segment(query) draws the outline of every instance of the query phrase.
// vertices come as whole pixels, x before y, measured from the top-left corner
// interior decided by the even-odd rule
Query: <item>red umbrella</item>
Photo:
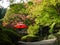
[[[13,27],[22,29],[23,28],[27,28],[27,25],[25,24],[18,24]]]

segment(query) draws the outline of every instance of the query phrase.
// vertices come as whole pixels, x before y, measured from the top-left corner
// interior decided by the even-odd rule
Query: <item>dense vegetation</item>
[[[8,28],[12,28],[10,26],[12,24],[12,25],[15,25],[16,23],[18,23],[18,22],[22,22],[28,26],[28,29],[26,29],[27,35],[25,35],[21,37],[20,40],[22,40],[22,41],[38,41],[38,40],[44,40],[44,39],[48,39],[49,38],[49,35],[51,37],[53,33],[53,38],[56,38],[54,36],[55,34],[60,31],[60,1],[59,0],[43,0],[39,2],[38,0],[37,1],[31,1],[27,3],[14,4],[10,6],[10,9],[9,10],[8,9],[6,13],[2,23],[3,23],[3,26],[8,27]],[[13,30],[16,30],[13,28]],[[3,29],[4,30],[5,28]],[[9,26],[8,26],[9,25]],[[8,29],[7,29],[8,30]],[[10,32],[10,31],[9,31]],[[8,33],[9,34],[9,33]],[[51,36],[50,35],[51,35]]]

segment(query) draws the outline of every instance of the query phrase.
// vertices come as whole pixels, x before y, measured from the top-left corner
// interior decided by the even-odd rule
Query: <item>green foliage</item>
[[[8,29],[3,27],[0,27],[0,44],[4,44],[5,45],[6,43],[9,43],[7,45],[9,44],[9,45],[15,45],[15,42],[13,41],[13,37],[16,38],[15,41],[17,40],[18,37],[19,37],[19,34],[16,33],[15,31],[13,31],[12,29]],[[17,37],[17,38],[16,38]],[[14,42],[14,43],[13,42]]]
[[[60,8],[59,6],[56,6],[59,3],[59,0],[42,0],[42,2],[38,4],[35,4],[35,3],[29,2],[28,4],[24,4],[23,2],[22,4],[13,4],[13,5],[11,5],[11,9],[7,11],[7,12],[4,18],[5,20],[10,21],[10,19],[12,19],[12,18],[10,18],[10,16],[12,16],[13,14],[23,14],[23,15],[30,15],[32,19],[33,18],[35,22],[34,22],[34,24],[33,23],[31,25],[29,25],[30,24],[30,20],[27,20],[23,22],[27,24],[28,23],[28,29],[27,30],[28,35],[32,35],[32,36],[30,36],[31,37],[35,35],[38,34],[39,28],[40,28],[40,25],[43,25],[43,26],[49,26],[50,27],[50,30],[49,31],[50,33],[52,33],[54,29],[53,29],[56,23],[60,23],[60,15],[58,13],[57,9],[58,9],[58,7]],[[24,36],[24,37],[22,37],[22,39],[26,39],[28,36]],[[16,18],[13,18],[13,19],[16,19]],[[17,17],[17,18],[19,18]],[[9,18],[8,18],[9,17]],[[10,18],[10,19],[9,19]]]
[[[52,39],[57,38],[52,34],[48,36],[48,39]]]
[[[25,9],[24,4],[13,4],[9,7],[11,8],[10,11],[12,13],[24,13]]]
[[[9,40],[8,35],[7,35],[1,31],[0,30],[0,34],[1,38],[0,36],[0,42],[10,42],[11,44],[11,40]]]
[[[58,32],[56,33],[60,35],[60,31]]]
[[[28,37],[37,37],[34,35],[27,35],[25,36],[24,36],[20,39],[26,39]]]
[[[29,42],[33,41],[37,41],[38,39],[38,37],[34,35],[27,35],[25,36],[24,36],[20,39],[23,41],[31,41]]]
[[[14,0],[10,0],[10,3],[13,3]]]
[[[28,30],[27,31],[28,35],[34,35],[38,33],[39,26],[37,25],[35,25],[31,26],[33,25],[29,26]]]
[[[34,2],[29,1],[28,4],[29,6],[34,4],[32,3]]]
[[[49,32],[52,33],[53,33],[54,29],[53,29],[56,23],[53,23],[50,27],[50,28]]]
[[[32,11],[32,16],[35,17],[36,17],[35,20],[38,25],[39,23],[43,25],[48,25],[52,23],[53,22],[58,22],[60,15],[59,17],[55,8],[51,6],[47,7],[49,6],[47,6],[42,9],[42,10],[38,8],[35,10],[34,11],[33,13]],[[39,7],[39,6],[38,5],[38,7]],[[42,5],[42,7],[43,7],[43,6]],[[35,8],[35,7],[34,6],[34,8]],[[35,12],[36,12],[36,13],[35,14]],[[48,20],[48,21],[47,22],[47,20]]]
[[[8,9],[5,16],[3,21],[9,23],[12,19],[13,21],[22,20],[20,19],[20,15],[24,15],[24,16],[29,15],[29,9],[27,8],[27,6],[31,5],[31,2],[28,3],[28,5],[22,3],[21,4],[12,4],[12,5],[10,5],[10,9],[9,10]],[[24,22],[26,22],[25,20]],[[15,15],[15,14],[17,14]],[[20,14],[18,15],[18,14]],[[17,15],[17,16],[16,16]]]
[[[33,21],[29,19],[27,19],[23,22],[26,23],[24,24],[31,25]]]
[[[32,6],[32,8],[29,13],[30,13],[33,18],[35,18],[35,24],[38,24],[38,26],[41,25],[46,26],[50,26],[51,30],[50,28],[51,33],[53,30],[53,28],[55,26],[52,26],[54,22],[55,24],[54,25],[57,23],[60,23],[60,19],[59,21],[60,17],[60,15],[59,17],[57,10],[56,12],[56,7],[55,7],[57,3],[57,1],[55,0],[48,0],[50,1],[46,0],[43,0],[42,3],[38,4],[40,5],[34,4],[36,5]],[[31,27],[30,31],[31,29],[32,29]],[[31,31],[31,32],[32,32],[33,31]]]

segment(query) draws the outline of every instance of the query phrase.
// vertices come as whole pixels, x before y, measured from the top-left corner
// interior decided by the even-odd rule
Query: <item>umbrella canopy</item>
[[[27,28],[27,25],[25,24],[18,24],[13,27],[21,29],[23,28]]]

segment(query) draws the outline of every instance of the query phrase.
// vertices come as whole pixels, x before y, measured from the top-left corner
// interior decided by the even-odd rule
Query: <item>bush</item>
[[[55,0],[50,0],[48,1],[48,0],[42,0],[42,2],[40,2],[39,4],[37,4],[33,2],[29,2],[30,3],[24,4],[23,2],[22,4],[14,4],[14,5],[11,5],[11,9],[10,10],[9,9],[4,18],[5,23],[7,21],[9,23],[12,19],[13,21],[23,21],[26,24],[28,25],[27,33],[28,33],[28,35],[35,35],[35,36],[39,36],[37,35],[39,33],[39,29],[42,29],[43,30],[42,33],[44,33],[47,29],[45,28],[46,30],[42,29],[44,26],[48,26],[49,28],[48,31],[45,34],[47,33],[47,34],[52,34],[55,30],[54,30],[54,27],[57,23],[60,23],[60,20],[59,20],[60,19],[59,12],[58,12],[59,10],[58,10],[58,7],[60,9],[59,7],[59,2]],[[24,36],[24,38],[23,39],[26,40],[24,38],[27,38],[28,36],[26,36],[26,37]],[[20,14],[17,16],[15,14]],[[46,36],[44,34],[41,35]],[[32,24],[31,22],[33,22]],[[13,18],[10,18],[13,17]],[[28,17],[28,18],[25,18]],[[16,16],[14,17],[14,16]],[[19,17],[19,16],[21,16]],[[29,16],[31,16],[29,17]],[[21,18],[21,17],[23,17]],[[27,19],[25,20],[25,19]],[[33,19],[31,20],[31,19]],[[13,15],[13,16],[12,15]],[[24,19],[24,20],[23,19]],[[41,33],[40,33],[41,34]],[[30,37],[29,38],[30,38]]]
[[[35,24],[38,24],[38,26],[41,25],[45,26],[49,26],[51,28],[50,31],[51,31],[50,34],[54,29],[53,28],[56,23],[60,23],[59,18],[60,20],[60,15],[59,17],[57,10],[56,12],[56,7],[57,1],[55,0],[54,1],[52,0],[49,1],[45,0],[44,2],[44,0],[39,4],[38,5],[36,4],[33,6],[31,8],[30,12],[29,12],[33,18],[35,18],[34,22],[35,20]],[[52,27],[52,25],[53,25],[53,26]]]
[[[3,28],[5,27],[0,27],[0,44],[5,45],[5,44],[8,45],[13,45],[17,44],[18,39],[20,36],[20,35],[16,33],[16,32],[11,29]]]
[[[7,10],[6,14],[3,20],[3,23],[11,24],[12,23],[16,24],[16,23],[20,21],[21,22],[26,23],[24,24],[30,25],[33,21],[32,22],[33,18],[29,17],[30,16],[29,12],[29,8],[26,8],[32,5],[33,3],[32,2],[28,2],[28,4],[20,3],[22,4],[13,4],[11,5],[9,10]],[[12,15],[13,15],[13,16],[12,17]]]
[[[28,31],[28,35],[31,34],[33,35],[38,34],[39,30],[39,28],[40,28],[42,27],[39,25],[45,26],[49,26],[50,29],[49,30],[47,33],[50,32],[48,33],[53,33],[54,31],[54,29],[53,29],[55,25],[55,24],[60,23],[60,19],[59,21],[60,17],[57,10],[56,9],[56,4],[59,2],[55,0],[49,0],[51,1],[45,0],[44,0],[39,4],[34,4],[30,7],[28,8],[30,9],[29,14],[30,14],[32,18],[34,18],[35,23],[33,24],[35,25],[31,24],[33,26],[29,26],[28,30],[26,31]],[[44,32],[43,30],[42,34]],[[46,30],[45,29],[45,31],[46,31]],[[39,27],[39,26],[40,26],[40,27]]]

